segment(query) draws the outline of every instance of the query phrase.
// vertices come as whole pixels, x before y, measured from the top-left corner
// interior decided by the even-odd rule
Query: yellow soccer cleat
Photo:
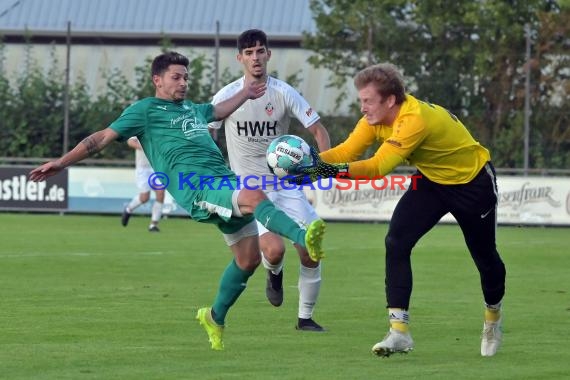
[[[325,256],[322,246],[322,242],[326,226],[324,220],[318,219],[310,223],[306,231],[305,242],[306,248],[311,259],[316,262],[324,258]]]
[[[222,339],[223,332],[224,326],[219,325],[212,319],[211,314],[211,308],[207,307],[199,309],[197,313],[196,318],[199,322],[201,326],[205,329],[208,335],[212,350],[224,350],[224,345]]]

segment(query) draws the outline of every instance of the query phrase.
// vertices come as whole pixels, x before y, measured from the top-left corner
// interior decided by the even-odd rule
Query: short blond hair
[[[394,94],[396,100],[396,104],[402,104],[405,100],[405,89],[402,75],[396,66],[390,63],[380,63],[366,68],[357,73],[354,79],[354,85],[359,90],[371,83],[375,86],[379,95],[380,95],[384,98]]]

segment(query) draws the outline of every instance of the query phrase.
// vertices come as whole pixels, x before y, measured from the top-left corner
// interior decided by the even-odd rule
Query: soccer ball
[[[266,152],[266,157],[268,165],[273,172],[277,177],[282,178],[288,175],[300,174],[295,170],[300,166],[310,166],[312,163],[312,158],[309,145],[300,137],[292,135],[283,135],[272,141]]]

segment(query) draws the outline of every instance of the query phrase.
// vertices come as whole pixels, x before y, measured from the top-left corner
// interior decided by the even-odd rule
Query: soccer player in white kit
[[[284,189],[274,182],[275,177],[268,167],[266,160],[266,149],[275,138],[288,133],[291,117],[297,118],[301,123],[314,137],[320,151],[324,151],[330,149],[330,139],[327,131],[320,122],[320,117],[300,94],[288,84],[267,74],[267,64],[272,54],[268,48],[267,37],[262,30],[252,29],[242,33],[237,39],[238,51],[237,59],[243,66],[244,76],[221,89],[214,97],[212,103],[217,104],[232,96],[250,82],[263,81],[267,83],[267,91],[262,97],[246,102],[236,111],[224,120],[225,133],[230,164],[233,171],[243,178],[248,177],[246,186],[259,186],[275,204],[300,225],[307,225],[318,217],[314,209],[307,200],[301,189]],[[298,285],[299,293],[299,306],[296,330],[324,332],[324,328],[313,320],[313,311],[320,291],[321,279],[321,268],[320,261],[312,261],[305,248],[295,244],[301,261]],[[285,248],[283,240],[280,236],[269,231],[258,221],[259,236],[262,262],[267,271],[266,295],[270,303],[275,306],[280,306],[283,301],[283,268]],[[209,124],[210,128],[219,129],[222,125],[222,121]]]
[[[138,207],[149,201],[151,190],[154,190],[156,199],[152,207],[151,216],[151,222],[148,228],[149,232],[159,232],[158,224],[161,219],[165,195],[164,189],[150,189],[149,180],[154,171],[143,150],[136,136],[132,137],[127,140],[127,145],[135,150],[135,163],[136,183],[139,193],[132,198],[128,205],[124,208],[121,219],[122,226],[127,226],[133,211]]]

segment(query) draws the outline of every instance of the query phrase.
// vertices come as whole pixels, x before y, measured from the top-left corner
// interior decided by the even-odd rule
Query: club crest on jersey
[[[270,102],[265,106],[265,110],[269,117],[270,116],[271,116],[274,110],[274,109],[273,105]]]

